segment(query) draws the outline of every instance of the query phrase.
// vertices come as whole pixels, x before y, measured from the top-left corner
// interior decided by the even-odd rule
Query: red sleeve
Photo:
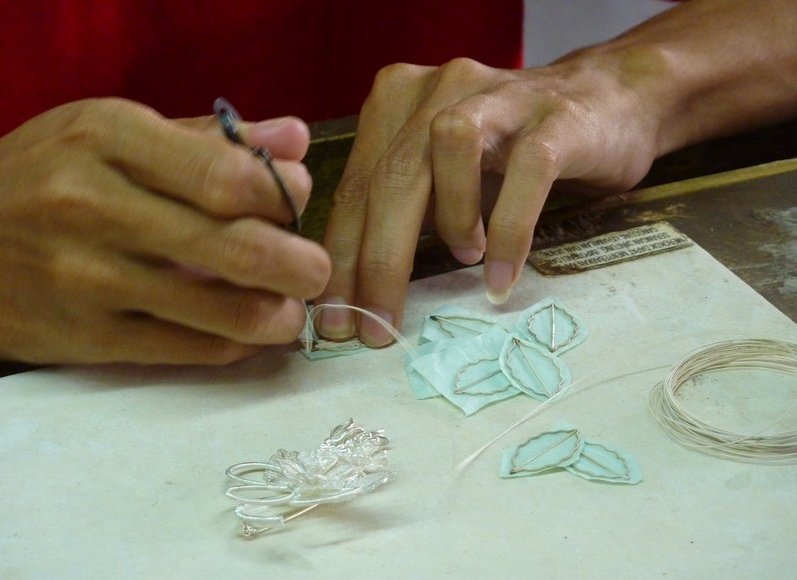
[[[434,65],[464,55],[493,66],[512,67],[522,64],[523,0],[507,0],[498,11],[495,4],[478,0],[411,0],[362,2],[358,0],[292,0],[288,2],[253,0],[195,2],[188,0],[89,0],[79,3],[62,0],[28,0],[6,4],[0,26],[0,135],[33,116],[61,103],[92,96],[121,96],[144,102],[168,116],[190,116],[208,114],[215,96],[224,95],[234,103],[246,118],[257,119],[294,113],[310,121],[357,113],[377,71],[386,64],[401,61]]]

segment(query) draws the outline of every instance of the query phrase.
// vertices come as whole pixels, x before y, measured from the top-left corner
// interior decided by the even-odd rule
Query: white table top
[[[493,446],[461,472],[453,468],[466,456],[540,403],[523,395],[495,404],[468,418],[444,400],[414,400],[405,376],[398,346],[333,360],[309,361],[291,349],[276,349],[227,368],[97,367],[42,370],[0,379],[0,578],[486,578],[797,578],[797,466],[773,467],[722,460],[685,449],[668,438],[648,413],[648,390],[691,348],[721,339],[763,337],[797,340],[797,326],[702,250],[697,246],[576,275],[546,278],[529,269],[509,303],[497,309],[483,299],[480,266],[413,283],[404,332],[412,339],[424,315],[449,302],[509,319],[534,302],[555,294],[587,323],[591,337],[563,357],[580,383],[570,394]],[[381,489],[352,503],[319,507],[278,532],[250,540],[240,538],[230,499],[223,497],[225,467],[236,462],[265,460],[279,448],[310,449],[348,416],[369,429],[384,428],[391,439],[391,463],[398,476]],[[638,486],[616,486],[581,480],[565,472],[508,480],[497,477],[501,450],[561,422],[576,424],[588,438],[633,453],[647,479]],[[718,406],[729,401],[709,391],[697,402],[716,416],[741,417],[758,412],[764,425],[793,401],[797,388],[781,385],[772,393],[766,384],[734,386],[733,410]],[[605,379],[645,369],[653,370],[597,384]],[[793,413],[782,429],[797,429]]]

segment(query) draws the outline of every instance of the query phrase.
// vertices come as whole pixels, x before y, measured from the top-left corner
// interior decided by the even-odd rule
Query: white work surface
[[[723,460],[685,449],[668,438],[648,412],[648,390],[691,348],[721,339],[765,337],[797,340],[797,326],[701,249],[693,247],[575,275],[545,278],[529,268],[507,305],[496,309],[484,300],[480,266],[413,283],[405,326],[406,334],[414,340],[424,314],[451,303],[509,319],[534,302],[555,294],[588,325],[587,342],[562,356],[579,383],[570,394],[494,445],[463,471],[453,469],[462,459],[540,403],[522,395],[496,404],[468,418],[443,399],[415,400],[405,378],[400,347],[312,363],[286,347],[228,368],[65,368],[32,372],[0,379],[0,578],[299,578],[461,578],[797,578],[797,466],[768,466]],[[397,477],[376,492],[345,504],[319,507],[279,531],[248,540],[239,537],[233,502],[223,495],[225,467],[236,462],[266,460],[279,448],[309,449],[319,444],[332,427],[350,417],[368,429],[384,428],[391,441],[390,461]],[[561,423],[576,424],[588,439],[630,452],[642,466],[646,480],[635,487],[585,481],[565,472],[507,480],[498,478],[500,450]],[[763,411],[763,426],[793,402],[768,391],[767,374],[732,398],[707,394],[696,401],[714,417]],[[659,369],[597,384],[601,380],[655,367]],[[730,412],[717,407],[722,402],[740,406]]]

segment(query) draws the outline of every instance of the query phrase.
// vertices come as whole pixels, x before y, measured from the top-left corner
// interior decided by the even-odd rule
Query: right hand
[[[330,260],[321,246],[282,229],[293,217],[269,171],[245,149],[227,142],[213,117],[169,121],[140,104],[114,99],[73,102],[38,116],[0,139],[0,358],[37,363],[133,362],[222,364],[249,356],[266,344],[294,341],[305,321],[303,301],[322,292],[330,274]],[[270,148],[278,169],[303,209],[309,196],[312,180],[301,162],[310,140],[306,125],[296,118],[241,125],[242,136],[248,145]]]

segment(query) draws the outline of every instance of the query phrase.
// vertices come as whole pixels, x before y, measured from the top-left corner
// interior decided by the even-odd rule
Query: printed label
[[[549,275],[569,274],[602,267],[612,264],[677,249],[691,245],[692,241],[667,222],[658,222],[622,231],[609,233],[582,241],[531,252],[527,261],[544,274]]]

